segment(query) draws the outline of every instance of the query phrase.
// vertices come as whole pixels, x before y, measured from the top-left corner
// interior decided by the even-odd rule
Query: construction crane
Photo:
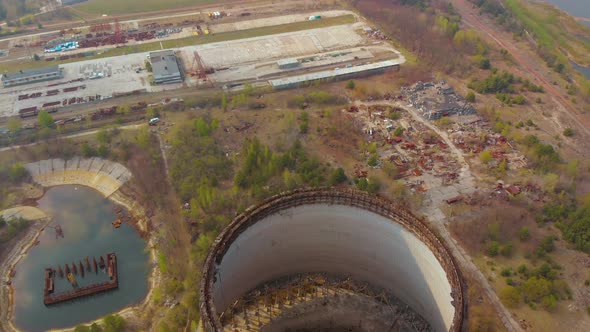
[[[197,51],[194,51],[194,60],[197,66],[197,75],[199,79],[203,80],[207,80],[207,71],[204,65],[200,56]]]

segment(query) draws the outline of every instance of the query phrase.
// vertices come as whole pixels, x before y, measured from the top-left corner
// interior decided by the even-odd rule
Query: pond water
[[[39,237],[40,243],[32,248],[27,255],[17,266],[13,282],[15,301],[15,325],[25,331],[35,332],[49,329],[70,327],[99,318],[141,301],[147,293],[149,268],[146,244],[130,225],[124,224],[117,230],[110,224],[118,218],[114,209],[115,205],[93,189],[81,186],[60,186],[49,189],[39,203],[39,207],[52,217],[51,227],[59,223],[63,231],[64,238],[56,238],[55,228],[47,227]],[[73,261],[77,264],[88,256],[92,267],[92,258],[99,260],[100,255],[106,258],[106,253],[114,252],[117,256],[119,277],[119,289],[47,307],[43,303],[44,269],[50,267],[57,270],[60,264],[63,270],[66,263],[71,266]],[[99,270],[96,274],[93,269],[82,277],[79,273],[76,277],[79,287],[108,280],[108,276]],[[71,290],[72,286],[64,279],[60,279],[58,275],[55,280],[56,292]]]
[[[572,65],[574,68],[575,69],[581,73],[588,79],[590,80],[590,67],[585,67],[578,65],[574,63],[572,63]]]
[[[558,7],[564,11],[575,17],[581,17],[590,18],[590,7],[587,0],[545,0],[545,1],[554,5]],[[589,22],[585,21],[581,22],[588,25]]]

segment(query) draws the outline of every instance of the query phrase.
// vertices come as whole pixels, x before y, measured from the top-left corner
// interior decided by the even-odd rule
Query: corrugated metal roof
[[[174,51],[170,50],[163,50],[165,51],[150,52],[150,61],[152,65],[152,71],[154,76],[154,80],[158,81],[162,79],[167,79],[171,77],[176,77],[181,75],[180,71]]]
[[[401,64],[403,61],[395,59],[397,60],[389,60],[345,68],[338,68],[331,70],[323,71],[277,79],[269,80],[270,86],[284,86],[286,85],[303,83],[309,81],[320,80],[349,74],[360,73],[369,70],[379,69],[391,67]]]
[[[27,70],[23,70],[18,72],[6,73],[2,75],[2,81],[20,79],[41,75],[54,73],[59,72],[59,66],[55,65],[55,66],[46,67]]]

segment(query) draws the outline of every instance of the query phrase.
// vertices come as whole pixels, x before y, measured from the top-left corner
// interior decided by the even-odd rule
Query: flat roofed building
[[[336,68],[332,70],[328,70],[277,79],[269,80],[270,85],[275,89],[282,89],[298,87],[307,84],[317,81],[342,80],[376,74],[382,73],[389,69],[398,68],[401,63],[404,63],[399,58],[394,60],[389,60],[373,63],[343,68]]]
[[[4,87],[8,87],[15,86],[37,82],[56,79],[62,78],[63,76],[62,72],[58,65],[54,66],[34,69],[26,70],[22,70],[17,72],[7,73],[3,73],[1,80]]]
[[[152,70],[155,84],[166,84],[179,83],[183,82],[183,77],[177,59],[173,50],[163,50],[165,51],[150,52],[150,61],[152,66]]]
[[[296,59],[291,58],[289,59],[282,59],[278,61],[277,62],[279,68],[282,69],[287,69],[294,68],[299,66],[299,61]]]

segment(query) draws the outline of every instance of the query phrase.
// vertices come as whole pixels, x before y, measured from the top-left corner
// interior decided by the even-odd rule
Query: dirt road
[[[512,37],[509,33],[502,31],[491,21],[479,15],[478,10],[474,5],[466,0],[450,0],[461,15],[465,24],[475,29],[483,32],[492,40],[511,54],[517,64],[523,71],[528,76],[532,77],[537,84],[541,85],[557,106],[560,113],[569,118],[577,125],[578,132],[583,132],[590,137],[590,120],[578,110],[572,106],[570,102],[566,100],[563,94],[554,85],[550,83],[551,79],[541,71],[547,66],[536,56],[530,56],[527,51],[519,48],[515,45]]]

